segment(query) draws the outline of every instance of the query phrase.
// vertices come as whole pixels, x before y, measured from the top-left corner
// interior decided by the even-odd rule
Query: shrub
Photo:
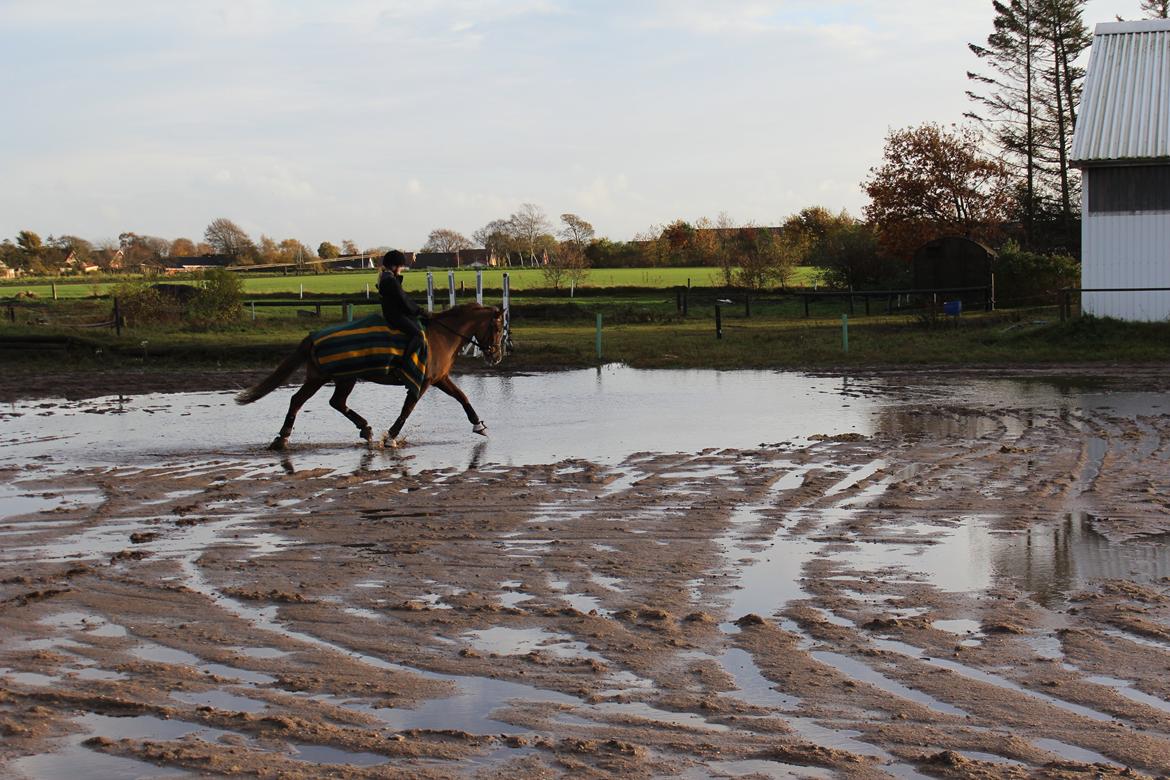
[[[1068,287],[1077,287],[1080,277],[1080,265],[1073,257],[1060,254],[1042,254],[1023,250],[1015,241],[1009,241],[1001,248],[994,267],[997,302],[1003,305],[1032,305],[1054,303],[1058,290]]]
[[[209,269],[202,274],[202,282],[198,291],[192,298],[188,307],[188,316],[195,323],[202,326],[209,326],[231,322],[239,318],[242,312],[243,281],[238,275],[224,269]]]
[[[175,322],[180,318],[180,308],[175,301],[146,281],[140,279],[120,283],[110,292],[118,304],[119,310],[128,325],[133,326],[148,324]]]

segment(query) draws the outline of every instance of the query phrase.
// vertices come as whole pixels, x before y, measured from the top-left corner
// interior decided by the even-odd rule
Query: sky
[[[965,45],[987,39],[993,16],[991,0],[170,0],[0,0],[0,240],[27,229],[45,237],[70,233],[99,243],[125,232],[199,240],[211,220],[227,216],[252,235],[297,239],[309,246],[352,239],[359,247],[419,248],[436,227],[467,234],[530,201],[554,220],[567,211],[591,221],[599,234],[619,241],[673,220],[728,215],[738,223],[773,224],[809,205],[859,213],[866,202],[860,185],[880,157],[887,132],[927,122],[958,123],[968,108],[966,71],[980,67]],[[1092,26],[1120,15],[1137,19],[1139,0],[1087,0],[1085,19]]]

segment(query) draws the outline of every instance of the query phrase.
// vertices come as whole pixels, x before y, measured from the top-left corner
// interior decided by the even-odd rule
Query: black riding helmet
[[[385,268],[391,268],[405,266],[409,266],[410,263],[406,255],[402,251],[395,249],[387,252],[382,259],[382,266]]]

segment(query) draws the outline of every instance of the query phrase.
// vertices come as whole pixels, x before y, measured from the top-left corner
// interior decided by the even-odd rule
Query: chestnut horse
[[[425,378],[417,394],[408,393],[398,417],[383,439],[385,443],[395,444],[397,437],[422,394],[432,385],[459,401],[476,433],[486,436],[486,424],[481,420],[465,395],[449,378],[457,353],[465,344],[473,344],[481,350],[487,365],[497,365],[503,358],[503,313],[501,309],[474,304],[464,304],[431,316],[426,329],[428,351]],[[240,393],[235,400],[240,404],[251,403],[267,395],[285,382],[300,365],[307,363],[305,383],[292,396],[283,426],[269,448],[278,450],[286,448],[297,414],[304,403],[329,381],[336,383],[329,404],[355,424],[364,440],[372,441],[372,427],[361,415],[346,406],[346,402],[357,381],[354,377],[328,377],[312,354],[311,334],[269,376],[253,387]],[[386,376],[367,380],[389,385],[404,384],[397,370],[392,369]]]

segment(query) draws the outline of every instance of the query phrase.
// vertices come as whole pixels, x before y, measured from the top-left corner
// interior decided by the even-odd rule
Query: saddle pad
[[[323,374],[330,378],[349,378],[383,380],[395,372],[402,376],[408,392],[417,397],[425,380],[428,349],[425,329],[419,349],[409,357],[405,371],[396,371],[391,364],[396,357],[402,354],[409,341],[409,336],[401,331],[390,328],[380,313],[375,313],[361,319],[333,326],[311,333],[312,355]]]

